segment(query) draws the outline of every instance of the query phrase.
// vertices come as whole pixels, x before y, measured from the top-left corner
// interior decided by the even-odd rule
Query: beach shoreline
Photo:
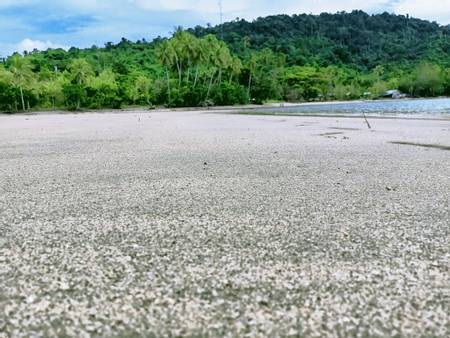
[[[406,112],[389,112],[389,106],[386,107],[387,113],[382,113],[367,111],[357,111],[353,112],[337,111],[332,107],[343,105],[349,106],[367,103],[369,104],[419,101],[424,100],[419,98],[409,98],[405,99],[358,100],[291,103],[284,102],[280,103],[269,103],[261,105],[242,105],[228,106],[194,107],[166,108],[156,107],[151,109],[143,107],[126,107],[119,109],[83,109],[78,111],[58,110],[33,110],[24,112],[12,113],[0,113],[0,116],[31,115],[55,115],[88,114],[116,114],[129,113],[133,114],[145,112],[152,113],[187,112],[210,113],[228,114],[259,115],[290,116],[345,118],[364,118],[364,115],[371,118],[380,119],[413,119],[426,120],[430,119],[443,120],[450,120],[450,114],[444,112],[431,114],[430,113]],[[318,112],[313,109],[320,106],[327,107],[328,112],[320,111]],[[447,98],[440,97],[432,99],[426,99],[426,101],[434,100],[447,99]],[[304,107],[312,107],[313,111],[305,111]],[[296,107],[300,110],[298,112],[294,111]]]

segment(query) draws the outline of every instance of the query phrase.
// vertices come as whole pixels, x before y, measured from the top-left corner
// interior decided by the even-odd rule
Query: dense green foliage
[[[238,19],[220,26],[203,28],[199,26],[189,31],[198,36],[213,34],[220,36],[229,44],[232,50],[240,55],[245,55],[248,48],[260,50],[264,48],[269,48],[275,52],[286,54],[288,65],[308,65],[313,64],[324,67],[332,65],[349,65],[358,70],[369,70],[381,64],[388,64],[396,61],[406,64],[415,63],[418,59],[428,58],[443,61],[450,65],[449,55],[450,51],[450,29],[428,21],[385,13],[377,15],[369,15],[362,11],[356,11],[349,13],[310,15],[304,14],[291,16],[285,15],[270,16],[250,22]]]
[[[179,27],[170,39],[157,38],[151,42],[143,41],[131,42],[123,38],[118,44],[107,43],[103,48],[93,47],[85,49],[71,48],[68,52],[60,49],[13,55],[0,65],[0,111],[18,111],[33,108],[115,108],[132,105],[198,106],[244,104],[250,102],[259,103],[270,100],[282,100],[291,101],[376,98],[389,89],[398,89],[413,96],[450,95],[450,28],[426,21],[388,14],[370,15],[360,11],[348,13],[312,15],[272,16],[249,22],[238,20],[215,27],[199,27],[185,31]]]

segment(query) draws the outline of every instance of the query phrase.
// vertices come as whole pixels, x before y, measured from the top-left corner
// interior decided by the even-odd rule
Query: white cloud
[[[35,49],[39,50],[44,51],[50,48],[54,49],[61,48],[66,50],[70,48],[69,47],[62,45],[53,43],[50,41],[32,40],[28,38],[27,38],[23,40],[17,45],[16,50],[21,52],[25,51],[30,52],[34,50]]]
[[[388,11],[392,11],[391,6],[393,0],[348,0],[344,1],[338,0],[311,0],[307,1],[291,0],[222,0],[223,11],[225,20],[232,20],[238,17],[250,20],[254,19],[260,16],[279,14],[292,14],[311,13],[318,14],[325,12],[351,11],[355,9],[359,9],[371,12],[377,12],[380,8],[384,8]],[[219,0],[114,0],[117,1],[122,1],[123,6],[135,6],[146,11],[185,11],[190,13],[205,22],[218,23],[219,19]]]
[[[386,10],[389,10],[390,4],[393,2],[390,0],[364,0],[366,1],[354,0],[339,1],[333,0],[314,0],[310,1],[289,1],[289,5],[288,10],[289,14],[292,13],[310,13],[319,14],[323,12],[330,12],[332,13],[340,11],[345,11],[350,12],[353,10],[360,10],[371,11],[375,9],[382,8],[386,8]]]
[[[15,6],[28,4],[31,3],[31,0],[0,0],[0,7],[6,7],[10,6],[15,5]]]
[[[450,0],[426,0],[428,1],[420,0],[401,0],[394,5],[394,11],[399,14],[408,14],[414,17],[423,19],[427,19],[433,21],[437,21],[442,24],[450,24]]]
[[[187,11],[203,13],[219,13],[219,0],[169,0],[171,1],[163,0],[132,0],[137,6],[143,9],[150,10],[179,11]],[[248,10],[251,1],[247,0],[224,0],[222,2],[223,12],[236,12]]]
[[[134,40],[144,37],[148,40],[159,35],[165,36],[176,26],[191,27],[208,23],[218,24],[220,20],[218,0],[48,0],[0,0],[0,56],[9,54],[15,51],[67,47],[53,42],[57,41],[69,45],[84,47],[94,44],[101,45],[107,41],[117,42],[122,36]],[[223,5],[224,21],[233,20],[237,17],[253,20],[260,16],[280,14],[295,14],[345,11],[349,12],[355,9],[361,9],[371,14],[385,11],[400,14],[409,14],[414,17],[436,21],[442,24],[450,24],[450,0],[297,0],[222,0]],[[52,30],[52,25],[48,23],[53,20],[67,20],[66,16],[77,18],[81,16],[92,19],[73,31]]]

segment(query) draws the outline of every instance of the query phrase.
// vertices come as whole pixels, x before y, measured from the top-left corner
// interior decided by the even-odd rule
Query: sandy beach
[[[372,131],[361,118],[260,116],[197,112],[152,112],[136,111],[129,113],[0,116],[0,337],[163,337],[245,337],[443,337],[450,335],[450,174],[450,122],[445,120],[371,119]]]

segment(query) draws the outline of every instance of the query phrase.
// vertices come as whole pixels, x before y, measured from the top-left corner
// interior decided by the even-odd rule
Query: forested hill
[[[156,38],[150,42],[143,40],[133,42],[124,38],[117,44],[107,42],[103,47],[56,49],[14,55],[0,62],[0,111],[16,112],[31,109],[49,109],[116,108],[133,105],[196,106],[259,103],[275,100],[295,102],[326,100],[377,99],[391,89],[397,89],[411,96],[431,96],[450,95],[450,28],[422,20],[388,14],[370,15],[360,11],[349,13],[286,16],[280,15],[257,19],[253,22],[238,20],[214,27],[198,27],[186,30],[178,27],[171,38]]]
[[[354,11],[350,13],[345,13],[312,15],[304,14],[290,16],[286,15],[279,15],[260,18],[252,22],[237,19],[219,26],[203,28],[199,26],[188,30],[197,36],[212,34],[222,37],[230,46],[233,51],[240,54],[246,53],[248,47],[255,49],[269,48],[274,51],[285,54],[289,65],[298,65],[315,64],[321,66],[347,64],[362,70],[369,69],[381,64],[402,63],[414,63],[425,58],[441,63],[449,64],[450,46],[450,26],[441,26],[436,23],[401,15],[385,14],[370,15],[362,11]]]

